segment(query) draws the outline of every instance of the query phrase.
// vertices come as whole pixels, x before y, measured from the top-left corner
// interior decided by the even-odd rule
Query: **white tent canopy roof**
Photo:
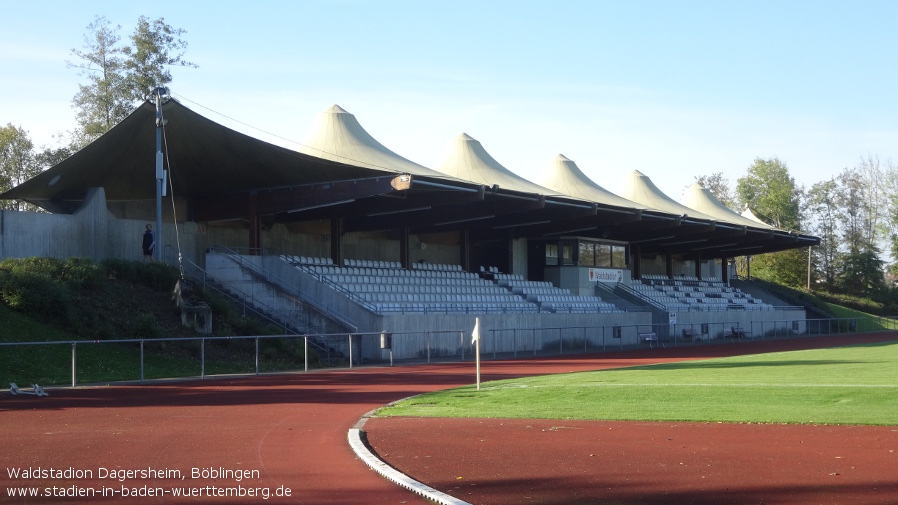
[[[538,181],[540,185],[573,197],[601,204],[626,208],[647,209],[645,206],[618,196],[603,188],[587,177],[573,161],[561,154],[557,154],[549,163],[548,169],[542,179]]]
[[[761,228],[771,229],[773,228],[759,221],[752,220],[745,217],[728,208],[714,196],[710,191],[698,183],[694,183],[686,192],[682,201],[683,205],[694,209],[723,221],[739,225]]]
[[[329,160],[361,167],[387,170],[424,176],[446,178],[443,174],[413,162],[395,153],[373,138],[360,124],[355,116],[336,104],[317,115],[309,135],[298,150],[302,153]]]
[[[500,164],[484,149],[480,142],[463,132],[452,141],[442,164],[437,169],[447,175],[472,182],[489,186],[497,185],[502,189],[528,193],[534,193],[547,196],[563,196],[557,192],[531,182],[518,176]]]
[[[774,227],[766,223],[759,218],[755,215],[753,213],[750,208],[746,208],[741,214],[743,217],[769,228],[774,228]]]
[[[631,173],[625,188],[622,192],[620,196],[651,208],[675,215],[685,215],[692,218],[701,219],[711,221],[719,221],[719,219],[683,205],[673,200],[658,189],[650,179],[639,171],[635,170]]]

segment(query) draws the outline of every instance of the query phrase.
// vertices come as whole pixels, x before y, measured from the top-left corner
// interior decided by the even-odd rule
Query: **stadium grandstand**
[[[643,335],[687,335],[703,338],[723,337],[760,322],[777,331],[801,332],[805,312],[733,283],[734,258],[817,245],[816,237],[768,226],[750,213],[733,212],[696,184],[679,203],[663,194],[644,173],[632,172],[625,190],[616,195],[595,183],[571,160],[560,154],[548,162],[542,181],[527,181],[496,161],[477,139],[460,133],[440,166],[428,169],[386,148],[364,129],[354,115],[334,104],[315,119],[309,136],[294,149],[270,144],[217,124],[169,97],[158,106],[148,101],[102,137],[55,166],[1,195],[0,199],[22,199],[49,213],[0,211],[0,257],[42,256],[136,258],[143,226],[161,214],[161,257],[194,278],[212,283],[300,333],[393,334],[392,351],[398,359],[420,357],[424,346],[452,354],[471,344],[461,332],[470,330],[475,316],[489,332],[492,352],[516,352],[527,347],[519,332],[560,334],[566,328],[606,329],[622,345],[638,345]],[[163,156],[165,195],[158,210],[153,160]],[[385,347],[373,341],[359,344],[359,356],[381,357]],[[164,147],[157,152],[156,136],[162,137]]]

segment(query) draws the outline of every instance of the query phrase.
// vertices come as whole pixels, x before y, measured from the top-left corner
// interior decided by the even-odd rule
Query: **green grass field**
[[[408,416],[672,421],[898,425],[898,342],[801,351],[763,354],[601,371],[537,377],[483,383],[479,392],[472,386],[417,396],[377,411],[379,416]]]

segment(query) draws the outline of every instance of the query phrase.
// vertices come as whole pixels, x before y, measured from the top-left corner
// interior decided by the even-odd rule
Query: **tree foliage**
[[[839,218],[840,210],[838,203],[839,186],[834,177],[830,179],[813,185],[807,194],[807,204],[808,214],[813,217],[807,230],[820,238],[820,245],[813,249],[813,258],[819,278],[829,290],[834,288],[836,279],[836,264],[841,255],[839,232],[841,222]]]
[[[738,179],[736,191],[739,202],[745,207],[749,208],[762,220],[782,230],[800,230],[801,226],[800,211],[800,203],[801,191],[796,185],[794,180],[789,173],[785,163],[774,157],[769,159],[756,158],[752,165],[748,167],[746,176]]]
[[[133,45],[124,47],[123,51],[127,58],[124,64],[131,101],[138,102],[145,99],[153,89],[166,85],[172,81],[172,76],[167,67],[174,66],[182,66],[196,68],[196,64],[183,60],[183,56],[188,43],[180,38],[186,31],[182,29],[175,29],[165,23],[163,17],[153,21],[141,15],[134,33],[129,37]]]
[[[123,119],[157,87],[165,86],[173,80],[169,67],[174,66],[197,67],[183,58],[188,43],[181,38],[187,31],[174,28],[165,23],[163,17],[153,21],[141,15],[133,33],[128,39],[132,45],[121,45],[120,26],[114,26],[104,17],[98,16],[87,28],[82,50],[73,49],[72,53],[79,61],[67,65],[79,69],[81,75],[87,78],[87,83],[79,85],[79,90],[71,101],[77,113],[78,129],[72,133],[73,144],[78,148],[96,139]]]
[[[891,257],[895,262],[892,266],[892,270],[898,270],[898,167],[890,162],[883,167],[883,172],[884,208],[887,218],[885,221],[885,231],[886,239],[891,246]]]
[[[43,171],[57,164],[72,155],[74,152],[73,148],[69,146],[63,146],[61,147],[44,147],[39,151],[35,152],[34,157],[36,163],[40,171]]]
[[[808,250],[803,248],[753,256],[751,264],[751,274],[755,276],[790,287],[802,287],[806,285],[807,277]]]
[[[842,224],[842,239],[850,252],[856,252],[875,246],[882,231],[883,216],[881,210],[884,203],[881,191],[880,175],[878,170],[865,160],[853,168],[847,168],[837,177],[839,189],[837,194]]]
[[[40,166],[35,158],[33,142],[29,138],[27,131],[8,123],[5,127],[0,128],[0,192],[5,191],[40,173]],[[0,209],[19,210],[24,208],[23,202],[15,201],[0,201]]]
[[[855,297],[874,296],[888,306],[896,306],[891,300],[898,300],[898,289],[892,287],[898,277],[898,168],[890,162],[881,162],[877,156],[869,155],[852,167],[843,169],[838,175],[817,183],[806,191],[796,185],[785,163],[776,158],[756,158],[748,168],[746,175],[737,181],[734,209],[746,206],[765,221],[783,230],[799,231],[820,237],[820,244],[812,248],[758,255],[751,258],[751,275],[794,287],[811,283],[812,288]],[[698,181],[723,202],[730,193],[728,183],[720,172],[709,176],[695,177]],[[887,267],[882,260],[884,248],[889,248],[895,263]],[[736,258],[743,274],[747,272],[747,258]]]
[[[764,221],[782,230],[797,231],[801,229],[801,204],[802,190],[797,187],[785,163],[776,158],[765,159],[757,158],[748,168],[746,176],[738,179],[736,191],[738,200]],[[777,253],[755,256],[752,265],[752,274],[768,280],[796,287],[805,285],[807,277],[807,250],[791,250]]]
[[[878,251],[874,248],[869,248],[861,251],[853,252],[844,255],[839,262],[838,281],[838,286],[841,292],[852,295],[859,296],[875,297],[885,291],[884,265],[879,256]]]
[[[120,38],[117,33],[121,26],[113,27],[105,17],[98,17],[87,27],[88,32],[84,37],[83,50],[72,49],[72,54],[81,60],[77,63],[68,62],[69,67],[79,68],[79,74],[87,79],[87,84],[79,84],[79,90],[72,100],[72,107],[77,110],[76,119],[79,128],[73,135],[73,142],[79,146],[84,145],[97,138],[123,119],[131,112],[133,102],[128,96],[125,74],[123,49],[118,46]]]

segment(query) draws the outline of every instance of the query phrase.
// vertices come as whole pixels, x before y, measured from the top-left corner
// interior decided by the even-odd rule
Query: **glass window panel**
[[[607,244],[597,244],[596,249],[596,266],[607,268],[612,266],[611,263],[611,246]]]
[[[624,246],[614,245],[616,246],[612,246],[612,253],[611,264],[613,267],[620,268],[626,267],[627,265],[626,247]]]
[[[545,258],[545,264],[548,266],[558,266],[558,248],[556,244],[547,244],[545,250],[546,251]]]
[[[578,264],[581,266],[595,266],[595,251],[594,253],[595,244],[588,242],[579,242],[579,249]]]
[[[562,265],[573,265],[573,244],[568,243],[562,245]]]

